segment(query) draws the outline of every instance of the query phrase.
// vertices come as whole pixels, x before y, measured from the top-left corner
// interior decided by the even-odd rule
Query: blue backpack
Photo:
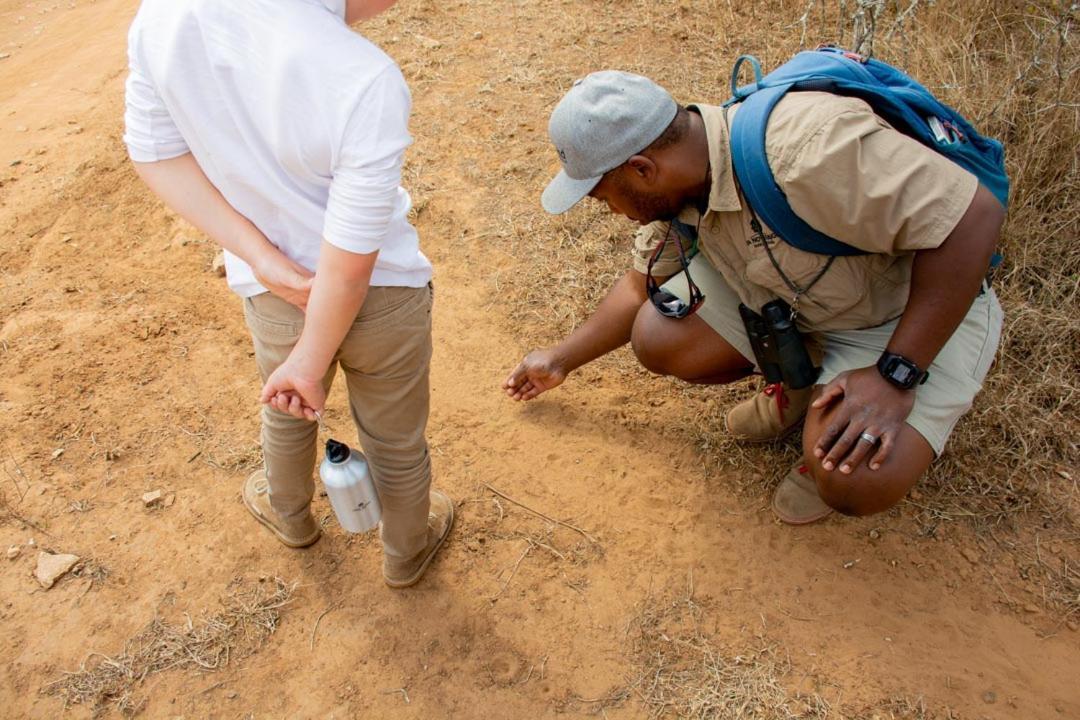
[[[724,105],[742,104],[731,125],[732,163],[744,194],[751,207],[785,242],[799,249],[827,255],[854,255],[866,253],[815,230],[794,213],[781,189],[777,185],[766,157],[765,134],[768,117],[777,103],[788,91],[821,91],[860,98],[893,127],[943,155],[970,172],[1007,208],[1009,185],[1001,142],[980,135],[963,116],[936,99],[927,89],[896,68],[875,59],[869,59],[829,46],[797,53],[790,61],[763,77],[759,60],[746,54],[736,60],[731,79],[733,95]],[[740,87],[736,84],[742,63],[749,63],[755,75],[754,83]]]

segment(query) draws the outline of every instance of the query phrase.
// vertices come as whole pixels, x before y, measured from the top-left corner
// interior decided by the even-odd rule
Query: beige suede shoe
[[[419,581],[441,547],[453,526],[454,518],[454,506],[450,498],[441,492],[433,490],[430,493],[430,507],[428,521],[428,541],[426,547],[410,560],[396,560],[384,556],[383,569],[384,579],[387,585],[393,588],[404,588],[413,585]]]
[[[247,478],[243,488],[243,502],[254,517],[269,530],[285,545],[292,548],[301,548],[309,546],[318,540],[321,535],[321,530],[309,510],[301,519],[286,521],[276,514],[270,503],[269,486],[264,471],[260,469]]]
[[[731,408],[725,417],[725,424],[729,432],[737,439],[744,442],[767,442],[781,439],[794,432],[799,428],[810,404],[813,390],[813,386],[798,390],[788,390],[780,384],[767,385],[761,392]]]
[[[775,515],[783,522],[792,525],[800,525],[812,523],[834,512],[819,495],[815,481],[805,465],[799,464],[792,468],[779,484],[773,498],[772,507]]]

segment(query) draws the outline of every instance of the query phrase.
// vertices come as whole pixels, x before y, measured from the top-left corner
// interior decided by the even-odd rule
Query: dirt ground
[[[287,551],[249,518],[239,498],[240,482],[258,461],[257,377],[238,301],[210,268],[216,248],[156,202],[134,176],[121,143],[125,35],[136,0],[0,1],[0,476],[6,505],[0,547],[19,546],[15,559],[0,558],[0,699],[5,717],[91,716],[94,704],[70,705],[42,688],[101,655],[114,657],[155,617],[182,624],[214,614],[223,595],[280,577],[296,587],[273,635],[217,671],[177,668],[132,683],[130,696],[146,717],[637,717],[682,711],[655,694],[664,663],[689,671],[695,648],[726,659],[738,683],[764,678],[775,685],[772,706],[717,717],[1079,718],[1080,637],[1075,625],[995,543],[961,523],[919,533],[911,501],[878,518],[841,519],[795,530],[773,521],[766,493],[735,492],[736,478],[705,471],[694,433],[666,426],[672,404],[695,402],[613,360],[583,371],[542,400],[523,406],[510,402],[497,388],[546,319],[538,316],[529,328],[510,323],[506,288],[527,281],[531,261],[511,239],[560,227],[537,219],[538,194],[556,163],[545,142],[546,114],[573,77],[609,64],[632,68],[643,47],[662,61],[678,63],[678,43],[652,37],[649,17],[687,4],[406,1],[367,31],[401,62],[414,92],[414,136],[407,177],[425,250],[436,266],[435,352],[430,430],[437,484],[458,500],[457,528],[422,585],[394,592],[381,583],[377,542],[341,532],[321,496],[315,506],[328,532],[308,551]],[[39,549],[78,554],[83,563],[46,592],[32,574]],[[692,643],[654,631],[656,616],[690,609],[695,625]],[[1077,538],[1048,535],[1037,545],[1040,561],[1074,552]],[[343,394],[336,387],[327,420],[339,435],[352,440]],[[145,508],[142,494],[161,489],[164,502]],[[565,523],[549,523],[491,490]],[[737,43],[728,37],[717,48],[725,59]]]

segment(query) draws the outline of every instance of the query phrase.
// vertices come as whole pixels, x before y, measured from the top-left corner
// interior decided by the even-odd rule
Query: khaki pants
[[[412,558],[426,546],[431,464],[424,432],[429,414],[429,373],[431,350],[431,285],[421,288],[371,287],[358,315],[335,356],[322,384],[329,390],[339,364],[346,378],[352,418],[357,429],[360,447],[367,456],[383,509],[381,533],[385,553],[392,558]],[[262,448],[273,510],[285,519],[307,513],[314,493],[313,473],[317,452],[317,424],[262,406]],[[304,314],[296,307],[268,292],[244,300],[245,318],[253,339],[256,360],[263,382],[287,358],[303,330]]]

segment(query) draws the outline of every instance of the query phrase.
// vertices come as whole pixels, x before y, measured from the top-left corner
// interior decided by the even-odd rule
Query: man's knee
[[[670,361],[671,344],[666,337],[666,328],[662,327],[664,319],[659,316],[649,303],[645,303],[638,312],[631,330],[631,347],[640,364],[651,372],[661,375],[668,375],[673,373]]]
[[[842,473],[837,469],[826,471],[815,457],[805,457],[804,461],[815,481],[822,500],[837,512],[850,516],[867,516],[882,512],[894,506],[918,480],[921,472],[913,476],[899,468],[872,470],[864,464],[849,474]]]
[[[631,347],[640,364],[651,372],[661,375],[667,375],[671,374],[667,356],[663,348],[648,336],[637,332],[635,324],[635,330],[631,336]]]

